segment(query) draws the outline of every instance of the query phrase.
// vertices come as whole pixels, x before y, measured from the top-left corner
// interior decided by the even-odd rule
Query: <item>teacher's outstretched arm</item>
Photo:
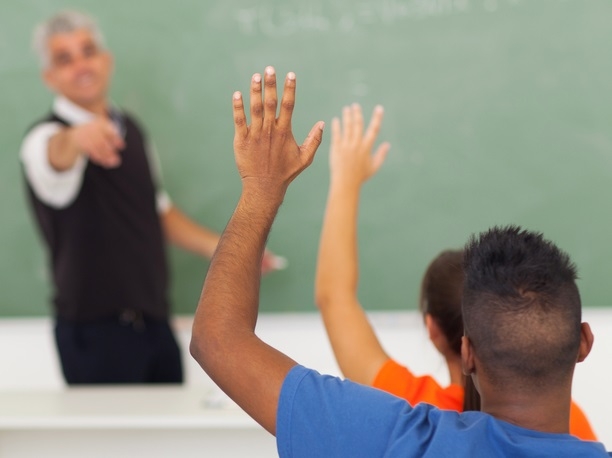
[[[253,75],[250,85],[250,111],[251,125],[247,124],[242,95],[237,91],[233,96],[233,113],[235,130],[234,143],[235,159],[242,183],[242,192],[236,208],[221,238],[207,274],[195,316],[190,351],[193,356],[214,382],[263,427],[274,435],[279,396],[284,378],[296,362],[259,339],[254,333],[258,312],[262,257],[269,232],[289,184],[310,164],[321,141],[324,123],[316,122],[301,147],[294,140],[291,123],[295,100],[296,78],[292,72],[287,75],[277,117],[278,105],[275,70],[271,67],[266,67],[263,77],[259,74]]]

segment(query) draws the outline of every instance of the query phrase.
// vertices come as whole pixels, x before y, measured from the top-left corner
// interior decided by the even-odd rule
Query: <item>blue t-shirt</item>
[[[443,457],[447,456],[458,457],[610,457],[601,443],[582,441],[568,434],[541,433],[518,427],[481,412],[459,412],[444,410],[422,403],[413,408],[404,400],[379,390],[329,376],[324,376],[301,366],[296,366],[288,374],[283,385],[278,406],[276,430],[279,457]]]

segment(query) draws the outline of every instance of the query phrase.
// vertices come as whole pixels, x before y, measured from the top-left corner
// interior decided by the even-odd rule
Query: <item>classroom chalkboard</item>
[[[387,114],[380,138],[391,142],[392,149],[384,167],[363,189],[360,216],[361,301],[367,309],[415,309],[421,275],[429,260],[444,247],[460,247],[470,234],[497,224],[515,223],[541,232],[567,250],[578,265],[583,303],[588,306],[612,305],[612,210],[609,203],[612,187],[612,1],[603,0],[263,0],[95,1],[32,0],[3,2],[0,17],[0,200],[2,208],[0,272],[0,316],[48,315],[50,294],[45,255],[27,207],[18,159],[19,143],[28,124],[48,110],[52,97],[40,82],[38,65],[29,48],[31,30],[40,19],[69,5],[98,17],[116,61],[112,99],[139,117],[155,142],[162,163],[165,186],[175,203],[195,220],[221,231],[237,202],[240,185],[233,161],[232,142],[231,95],[234,90],[246,91],[251,74],[273,64],[279,73],[295,71],[299,80],[294,126],[297,137],[303,138],[314,122],[338,116],[343,105],[358,101],[368,113],[379,102]],[[290,188],[270,237],[269,248],[288,259],[288,268],[263,278],[261,308],[265,311],[314,311],[313,286],[318,241],[328,186],[328,133],[314,163]],[[208,261],[170,248],[174,313],[189,314],[195,310]]]

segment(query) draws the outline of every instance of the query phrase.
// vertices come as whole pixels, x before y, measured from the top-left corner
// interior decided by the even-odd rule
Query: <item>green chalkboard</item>
[[[196,220],[222,231],[237,199],[240,185],[234,168],[232,146],[231,94],[235,90],[245,91],[251,74],[272,63],[280,73],[296,71],[299,85],[294,127],[301,138],[316,120],[330,121],[346,103],[359,102],[369,112],[377,102],[385,106],[386,120],[380,137],[393,143],[384,169],[365,186],[360,217],[361,299],[367,309],[415,308],[421,274],[429,260],[442,248],[462,246],[469,234],[496,224],[516,223],[541,231],[568,251],[579,267],[583,300],[587,306],[612,305],[612,208],[612,2],[608,0],[268,0],[184,0],[166,1],[72,0],[71,5],[98,17],[116,61],[112,99],[139,116],[154,140],[161,157],[166,187],[176,204]],[[27,209],[17,160],[20,140],[28,124],[47,110],[52,98],[40,82],[38,66],[29,48],[31,28],[41,19],[67,5],[59,0],[4,1],[0,17],[0,204],[3,212],[0,228],[0,316],[49,314],[45,256]],[[315,261],[328,181],[326,137],[314,165],[292,185],[271,235],[270,249],[288,258],[289,268],[264,278],[262,290],[263,311],[312,311]],[[208,264],[194,256],[171,249],[170,255],[173,277],[172,298],[175,313],[193,313]]]

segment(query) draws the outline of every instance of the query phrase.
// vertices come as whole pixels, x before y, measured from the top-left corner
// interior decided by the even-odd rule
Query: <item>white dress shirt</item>
[[[20,158],[24,166],[26,177],[34,192],[41,201],[54,208],[59,209],[68,207],[77,197],[81,187],[88,159],[83,154],[79,156],[72,168],[64,171],[57,171],[51,165],[48,158],[48,143],[52,136],[65,127],[59,122],[45,122],[34,127],[23,140],[20,153]],[[92,121],[95,115],[75,104],[63,96],[56,96],[53,105],[53,112],[59,117],[76,126]],[[172,205],[170,198],[161,185],[161,168],[158,158],[152,145],[148,143],[146,150],[153,176],[153,180],[157,190],[156,197],[158,213],[162,214],[169,210]],[[116,126],[120,132],[122,128]]]

